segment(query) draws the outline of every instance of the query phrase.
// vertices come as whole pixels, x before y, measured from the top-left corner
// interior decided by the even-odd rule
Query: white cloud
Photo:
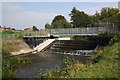
[[[7,7],[7,5],[3,7],[4,11],[3,9],[3,16],[2,14],[3,17],[2,22],[3,20],[3,25],[8,26],[14,27],[18,29],[22,29],[26,27],[31,27],[35,25],[36,26],[39,28],[44,28],[44,26],[47,22],[50,23],[55,15],[54,13],[47,13],[37,12],[29,11],[25,10],[22,6],[18,5],[14,4],[16,5],[12,4],[9,4]]]

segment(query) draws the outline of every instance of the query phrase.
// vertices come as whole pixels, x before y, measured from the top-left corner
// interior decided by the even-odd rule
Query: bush
[[[110,45],[119,41],[120,41],[120,33],[116,33],[116,35],[111,39],[109,43]]]
[[[16,76],[15,77],[16,73],[16,69],[18,65],[23,64],[30,63],[28,60],[28,58],[16,57],[11,57],[11,56],[10,52],[3,49],[2,52],[3,59],[2,60],[2,78],[15,78]]]
[[[2,77],[5,78],[14,78],[15,76],[15,72],[13,70],[13,64],[16,63],[17,59],[16,61],[16,58],[8,58],[6,57],[10,57],[10,53],[8,51],[2,50],[3,59],[2,62]]]
[[[3,34],[14,34],[14,32],[10,30],[6,31],[4,31]]]
[[[65,56],[63,60],[63,63],[61,68],[59,72],[60,77],[61,76],[63,76],[66,77],[64,76],[70,77],[70,72],[72,65],[72,63],[70,62],[72,62],[70,58],[66,56]]]

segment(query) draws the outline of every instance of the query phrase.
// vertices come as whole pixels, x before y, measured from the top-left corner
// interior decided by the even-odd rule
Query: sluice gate
[[[94,53],[95,53],[98,46],[98,43],[96,42],[90,41],[76,40],[57,40],[53,42],[53,44],[48,47],[44,50],[44,52],[51,53],[65,54],[74,55],[89,56],[90,56]]]

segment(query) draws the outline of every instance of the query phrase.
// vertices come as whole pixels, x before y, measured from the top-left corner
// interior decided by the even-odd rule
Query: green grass
[[[3,49],[2,52],[2,58],[3,56],[2,63],[2,78],[16,78],[16,74],[17,68],[19,65],[29,63],[29,60],[27,58],[17,57],[9,57],[11,56],[10,52],[6,51]]]
[[[74,77],[77,78],[119,78],[119,77],[118,73],[119,75],[119,70],[118,61],[120,60],[118,56],[120,52],[119,53],[119,49],[118,47],[120,43],[120,42],[116,42],[118,43],[114,43],[112,46],[108,46],[106,47],[97,54],[99,55],[95,57],[91,60],[94,62],[95,60],[95,63],[90,66],[89,66],[85,69],[87,70],[79,71],[79,74]]]
[[[16,57],[11,54],[11,52],[16,51],[17,51],[21,48],[19,48],[19,43],[20,45],[21,40],[17,41],[19,40],[3,40],[2,43],[3,41],[2,49],[2,53],[1,52],[0,54],[2,54],[2,74],[2,78],[16,78],[15,74],[16,76],[17,67],[18,69],[19,65],[23,65],[29,63],[30,63],[29,58],[21,57]]]
[[[19,44],[21,44],[21,43],[22,39],[19,39],[18,40],[16,39],[12,40],[2,40],[2,48],[6,51],[10,52],[19,51],[20,47],[19,49]],[[20,40],[21,40],[21,41],[18,41]]]

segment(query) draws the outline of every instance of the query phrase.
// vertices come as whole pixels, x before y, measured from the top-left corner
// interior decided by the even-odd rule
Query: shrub
[[[14,32],[10,30],[6,31],[4,31],[3,34],[14,34]]]
[[[15,77],[16,71],[16,69],[19,64],[23,64],[30,63],[28,59],[29,58],[15,57],[11,57],[11,55],[9,51],[3,49],[2,52],[3,59],[2,60],[2,78],[15,78],[16,76]]]
[[[111,39],[109,43],[110,45],[116,42],[120,41],[120,33],[116,33],[116,35]]]

